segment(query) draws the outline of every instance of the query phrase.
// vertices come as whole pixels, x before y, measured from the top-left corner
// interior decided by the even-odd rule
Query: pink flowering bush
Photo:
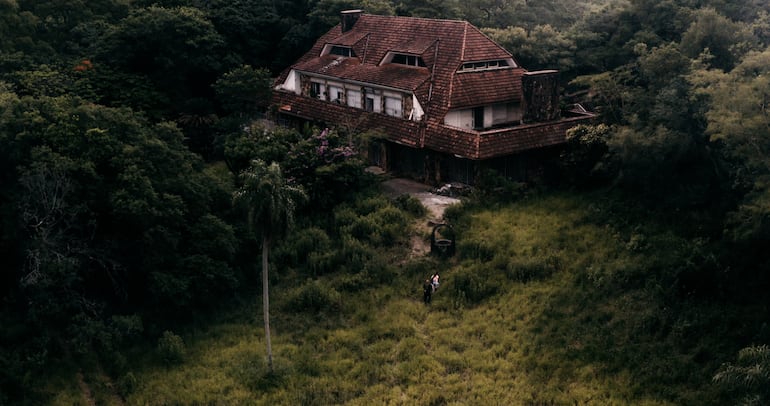
[[[335,131],[327,128],[301,140],[293,145],[288,154],[285,165],[287,175],[303,186],[310,196],[311,205],[315,208],[327,209],[344,200],[353,192],[362,189],[367,183],[368,176],[364,169],[364,162],[355,149],[351,146]]]

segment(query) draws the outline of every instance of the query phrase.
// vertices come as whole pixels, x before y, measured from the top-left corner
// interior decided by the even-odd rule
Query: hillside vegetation
[[[353,289],[350,274],[335,272],[313,279],[294,272],[283,272],[274,287],[275,373],[267,372],[257,300],[244,300],[242,306],[199,327],[189,327],[180,332],[186,352],[177,362],[164,362],[159,348],[135,347],[126,368],[135,380],[125,400],[130,404],[385,404],[619,404],[639,405],[724,404],[726,394],[711,382],[712,375],[749,338],[769,333],[755,328],[762,317],[750,306],[732,305],[726,302],[682,297],[675,280],[702,255],[702,247],[654,221],[619,225],[611,222],[619,217],[604,194],[545,193],[491,209],[479,208],[451,208],[459,243],[457,256],[446,260],[428,256],[404,261],[405,245],[384,252],[390,279],[365,279]],[[443,281],[430,306],[421,302],[420,280],[440,269]],[[72,390],[59,393],[57,399],[79,399],[79,394]]]
[[[319,0],[315,1],[261,0],[0,0],[0,270],[0,404],[291,403],[422,402],[435,404],[492,401],[532,404],[598,403],[770,404],[770,337],[766,293],[770,288],[770,129],[767,106],[770,84],[770,3],[756,0],[586,0],[570,2],[551,0]],[[353,127],[285,129],[272,124],[271,81],[339,20],[339,11],[355,8],[378,14],[469,20],[508,50],[526,69],[560,69],[564,103],[578,102],[601,115],[595,124],[571,129],[560,156],[526,184],[514,184],[481,168],[475,175],[476,193],[465,207],[448,212],[461,242],[456,257],[447,261],[410,259],[409,238],[422,211],[412,199],[383,199],[361,155],[380,134],[356,132]],[[263,294],[257,290],[264,267],[272,293],[276,365],[272,373],[260,323]],[[438,267],[446,279],[429,309],[419,302],[419,282]]]

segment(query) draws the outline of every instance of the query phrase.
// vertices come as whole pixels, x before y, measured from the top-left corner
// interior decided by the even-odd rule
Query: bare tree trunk
[[[267,236],[263,236],[262,245],[262,276],[263,298],[263,308],[265,332],[267,351],[267,359],[269,371],[273,373],[273,366],[272,351],[269,318],[269,302],[268,279],[268,259],[270,238]]]

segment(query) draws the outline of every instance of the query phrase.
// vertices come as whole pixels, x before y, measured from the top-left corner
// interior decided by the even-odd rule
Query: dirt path
[[[428,185],[423,184],[415,181],[398,178],[393,178],[382,183],[382,189],[385,194],[393,198],[400,196],[404,194],[408,194],[418,199],[428,211],[427,219],[420,219],[415,225],[416,234],[411,236],[411,244],[412,248],[411,253],[412,257],[427,255],[430,251],[430,246],[428,241],[423,237],[430,233],[435,225],[443,222],[444,211],[448,206],[459,203],[460,199],[438,195],[431,192],[432,188]]]
[[[89,386],[85,381],[84,376],[81,371],[77,371],[76,378],[78,382],[82,396],[88,406],[96,406],[96,403]]]

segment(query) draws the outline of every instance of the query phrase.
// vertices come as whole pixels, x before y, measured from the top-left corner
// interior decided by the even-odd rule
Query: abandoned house
[[[405,174],[430,183],[457,181],[472,184],[476,170],[482,166],[490,167],[509,177],[520,180],[526,179],[539,169],[538,162],[566,141],[566,130],[595,116],[577,104],[564,109],[560,106],[558,70],[528,71],[517,63],[513,56],[468,22],[462,21],[371,15],[358,10],[342,11],[341,23],[319,38],[311,50],[279,75],[275,83],[273,103],[282,122],[299,124],[306,122],[345,128],[350,131],[378,130],[381,138],[370,145],[367,154],[372,164],[388,171]]]

